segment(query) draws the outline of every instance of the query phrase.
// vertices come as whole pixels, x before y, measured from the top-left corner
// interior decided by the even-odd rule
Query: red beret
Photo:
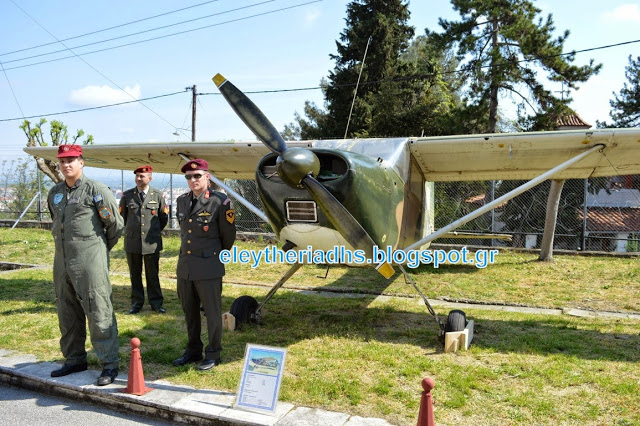
[[[190,170],[192,171],[199,170],[205,170],[205,171],[209,170],[208,163],[203,159],[195,159],[188,161],[181,169],[182,173],[184,173]]]
[[[145,173],[152,172],[153,169],[152,166],[148,165],[143,165],[134,170],[134,174],[141,173]]]
[[[68,157],[77,157],[82,156],[82,148],[80,145],[70,144],[63,144],[59,145],[57,158]]]

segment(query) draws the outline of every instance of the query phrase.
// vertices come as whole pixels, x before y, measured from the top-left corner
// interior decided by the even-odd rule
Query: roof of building
[[[590,208],[587,213],[587,231],[592,232],[631,232],[640,233],[640,209],[636,208]],[[579,213],[580,220],[582,220],[582,210]]]
[[[593,125],[586,123],[577,113],[573,112],[571,113],[562,115],[557,119],[556,124],[558,129],[565,127],[573,128],[577,127],[584,128],[591,128]]]

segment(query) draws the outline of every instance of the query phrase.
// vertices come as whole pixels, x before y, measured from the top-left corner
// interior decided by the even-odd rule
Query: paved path
[[[48,362],[39,362],[33,355],[17,353],[0,348],[0,382],[40,392],[83,401],[135,415],[143,415],[172,422],[202,425],[233,425],[324,426],[379,426],[390,425],[386,420],[374,418],[364,418],[347,414],[297,406],[284,402],[278,403],[275,416],[250,412],[234,408],[235,394],[216,390],[196,389],[186,386],[175,385],[163,380],[147,382],[146,386],[154,389],[141,397],[121,392],[126,388],[128,377],[122,373],[113,384],[101,387],[95,385],[100,372],[96,370],[89,370],[58,378],[50,378],[51,370],[59,368],[60,364]]]

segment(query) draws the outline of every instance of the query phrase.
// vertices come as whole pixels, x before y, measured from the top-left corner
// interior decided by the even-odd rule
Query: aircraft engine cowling
[[[384,163],[356,153],[326,149],[306,149],[318,159],[319,167],[316,178],[360,223],[378,246],[397,245],[402,215],[404,184],[395,171]],[[278,171],[278,155],[269,153],[259,162],[256,172],[256,180],[260,197],[267,216],[275,227],[274,231],[279,235],[283,228],[292,226],[301,229],[308,225],[334,230],[334,227],[306,190],[283,180],[283,174]],[[319,244],[311,232],[307,238],[301,237],[299,241],[291,241],[299,247],[305,248],[309,245]]]

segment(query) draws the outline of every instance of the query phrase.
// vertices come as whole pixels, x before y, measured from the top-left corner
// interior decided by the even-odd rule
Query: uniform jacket
[[[120,214],[124,220],[125,227],[124,234],[124,249],[126,252],[142,254],[151,254],[163,250],[161,231],[166,227],[168,220],[168,211],[162,193],[153,187],[148,188],[144,203],[141,200],[137,186],[124,192],[119,205]]]
[[[47,199],[48,207],[53,221],[52,232],[55,243],[54,277],[61,271],[65,270],[75,282],[86,283],[108,283],[108,252],[117,242],[123,230],[123,220],[117,211],[117,204],[111,190],[103,184],[89,179],[82,175],[70,189],[65,182],[57,183],[49,192]]]
[[[235,226],[235,213],[231,206],[230,199],[223,193],[207,189],[198,198],[192,210],[191,207],[192,192],[181,195],[177,200],[177,215],[179,223],[181,236],[181,245],[177,268],[177,279],[200,280],[222,277],[225,273],[224,265],[218,260],[221,249],[231,249],[235,240],[236,231]]]

